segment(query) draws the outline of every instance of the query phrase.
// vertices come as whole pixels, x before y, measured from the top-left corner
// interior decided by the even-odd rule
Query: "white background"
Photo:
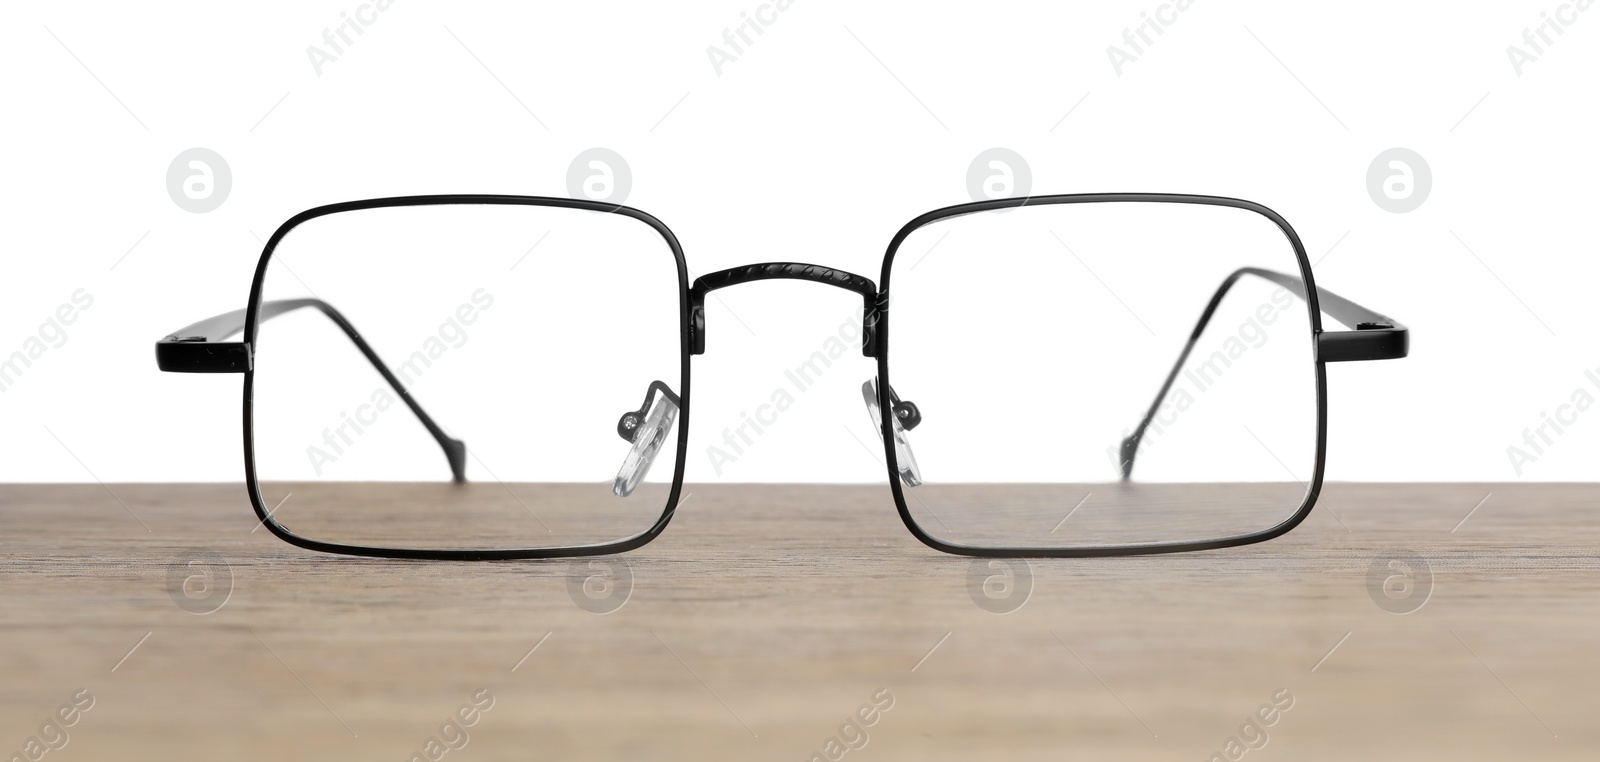
[[[932,4],[795,2],[718,74],[706,52],[761,2],[495,5],[398,0],[318,74],[306,52],[360,2],[258,4],[9,4],[0,34],[6,177],[0,188],[0,356],[16,351],[79,288],[94,304],[0,398],[0,481],[241,480],[239,377],[158,373],[152,342],[191,321],[243,305],[262,238],[293,213],[315,205],[371,196],[458,192],[567,195],[567,166],[580,151],[601,145],[625,157],[633,176],[626,203],[657,215],[678,233],[696,275],[754,261],[813,261],[877,278],[884,247],[899,225],[926,210],[968,200],[967,165],[985,148],[1009,147],[1028,161],[1034,194],[1112,191],[1203,192],[1258,200],[1286,216],[1307,243],[1320,284],[1411,325],[1414,356],[1399,362],[1330,365],[1330,480],[1591,480],[1600,448],[1600,412],[1588,411],[1519,475],[1506,452],[1581,387],[1600,361],[1595,302],[1595,86],[1600,10],[1588,10],[1518,75],[1506,53],[1561,3],[1363,3],[1316,5],[1198,0],[1118,74],[1106,53],[1161,2]],[[690,478],[734,481],[882,479],[882,470],[842,427],[871,438],[856,387],[873,372],[866,359],[830,374],[720,476],[710,471],[704,449],[784,383],[782,372],[802,361],[860,309],[855,295],[798,282],[720,291],[709,307],[709,354],[696,358]],[[1432,193],[1415,212],[1383,211],[1366,191],[1367,165],[1393,146],[1416,150],[1432,168]],[[166,191],[167,165],[193,146],[216,150],[232,169],[232,191],[214,212],[182,210]]]

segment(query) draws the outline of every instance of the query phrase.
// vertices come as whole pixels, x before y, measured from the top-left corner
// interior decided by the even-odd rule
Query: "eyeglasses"
[[[637,549],[663,532],[681,500],[689,451],[691,358],[707,349],[707,295],[724,288],[766,279],[804,280],[859,294],[861,317],[784,376],[800,390],[859,348],[877,367],[860,387],[900,516],[913,536],[941,552],[990,557],[1077,557],[1201,550],[1249,544],[1284,534],[1305,519],[1317,498],[1325,468],[1326,363],[1405,357],[1409,332],[1393,320],[1316,286],[1304,247],[1286,220],[1260,204],[1221,197],[1154,194],[1093,194],[989,200],[930,211],[903,226],[888,245],[879,280],[800,262],[754,264],[690,278],[681,247],[668,227],[642,211],[584,200],[486,195],[421,196],[357,201],[310,209],[286,221],[265,244],[245,307],[179,329],[155,345],[162,371],[244,374],[244,453],[248,495],[262,524],[291,544],[318,551],[393,558],[504,559],[598,555]],[[759,412],[724,437],[735,448],[773,412]],[[1349,330],[1323,331],[1323,311]]]

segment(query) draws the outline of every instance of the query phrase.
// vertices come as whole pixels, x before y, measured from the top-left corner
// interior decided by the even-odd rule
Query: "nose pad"
[[[891,415],[896,457],[900,477],[906,486],[915,487],[922,483],[920,471],[908,440],[907,432],[899,415]],[[882,439],[882,415],[879,404],[878,381],[875,377],[863,383],[862,393],[875,430]]]
[[[620,497],[628,497],[645,477],[658,454],[665,443],[676,418],[678,406],[663,394],[640,425],[633,432],[632,445],[614,481],[613,493]]]

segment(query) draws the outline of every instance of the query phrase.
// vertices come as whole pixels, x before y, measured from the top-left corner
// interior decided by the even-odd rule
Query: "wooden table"
[[[1006,615],[980,608],[967,586],[973,560],[947,556],[921,546],[899,523],[886,487],[700,485],[660,540],[612,562],[633,584],[626,603],[609,614],[590,613],[569,590],[575,562],[396,562],[307,553],[257,530],[240,485],[0,485],[0,758],[9,760],[63,705],[94,703],[68,716],[67,747],[45,759],[409,759],[433,739],[465,746],[446,759],[809,759],[836,737],[850,760],[1209,759],[1234,738],[1260,743],[1254,727],[1241,731],[1263,704],[1287,704],[1287,711],[1267,711],[1266,744],[1246,759],[1595,759],[1600,756],[1600,485],[1329,485],[1310,520],[1282,539],[1242,549],[1157,557],[1029,561],[1033,589],[1025,604]],[[1368,590],[1373,559],[1408,550],[1424,557],[1434,580],[1425,605],[1408,615],[1383,610]],[[840,729],[866,703],[872,724]],[[183,592],[183,577],[224,562]]]

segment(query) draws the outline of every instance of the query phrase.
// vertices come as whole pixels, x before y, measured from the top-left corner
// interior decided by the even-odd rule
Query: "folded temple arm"
[[[1409,352],[1408,329],[1390,318],[1318,286],[1317,299],[1319,310],[1354,330],[1321,332],[1314,337],[1317,360],[1324,362],[1356,361],[1404,358]],[[1129,480],[1140,443],[1149,425],[1168,394],[1178,374],[1224,298],[1239,279],[1247,275],[1258,277],[1279,285],[1302,300],[1307,296],[1302,278],[1265,269],[1246,267],[1235,271],[1225,279],[1212,297],[1148,410],[1133,432],[1122,441],[1119,457],[1123,480]]]
[[[241,309],[208,318],[176,331],[156,343],[158,366],[162,371],[201,373],[241,373],[253,369],[253,348],[246,342],[222,341],[241,332],[245,328],[246,310]],[[308,307],[318,310],[338,326],[410,409],[442,448],[446,456],[455,482],[465,482],[466,447],[464,443],[447,435],[425,411],[361,335],[341,313],[320,299],[303,298],[268,301],[260,304],[258,324],[295,310]]]

